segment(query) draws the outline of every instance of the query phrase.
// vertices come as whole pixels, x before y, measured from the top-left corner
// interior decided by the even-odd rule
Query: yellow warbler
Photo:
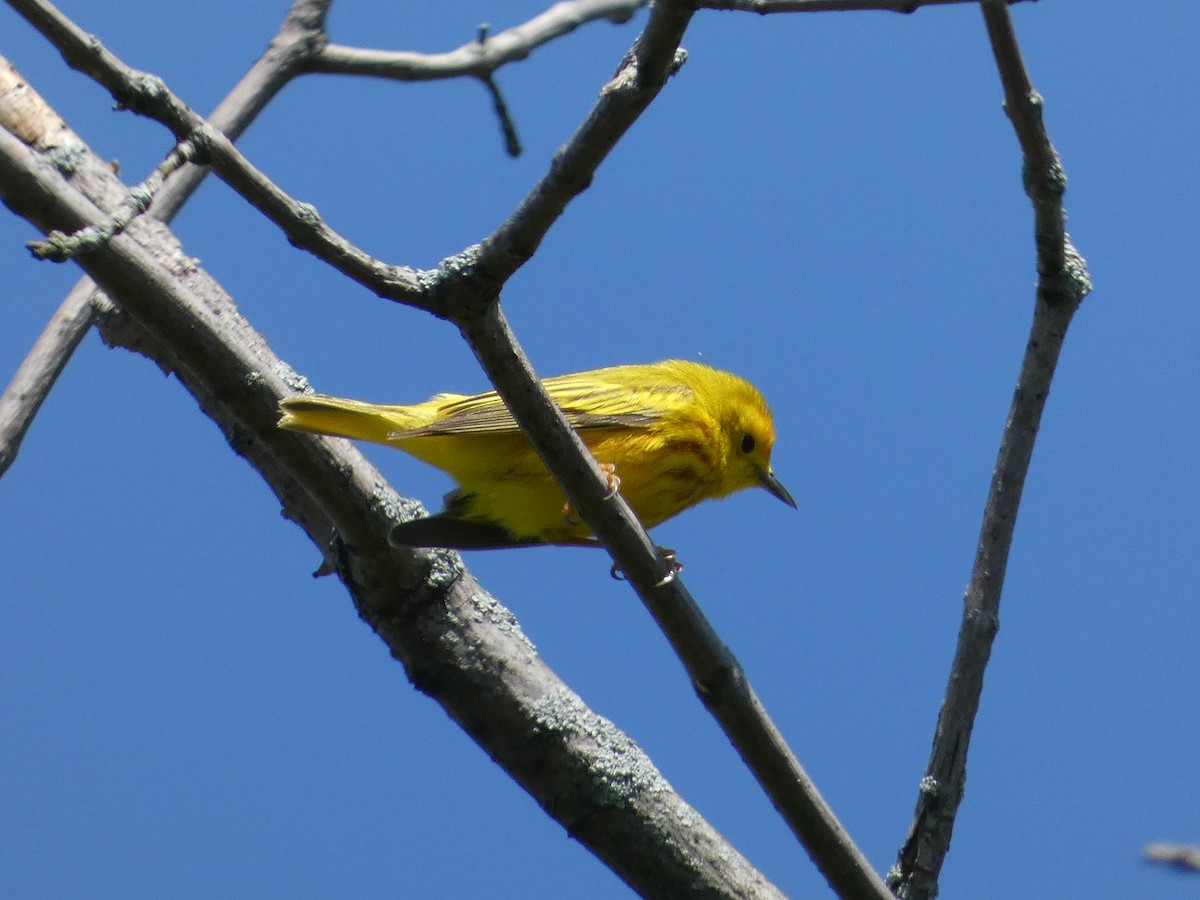
[[[796,504],[769,467],[774,435],[772,414],[758,389],[740,377],[693,362],[670,360],[646,365],[626,365],[549,378],[542,383],[646,527],[652,527],[705,499],[723,497],[742,488],[761,486],[792,507]],[[495,391],[475,395],[441,394],[413,406],[386,406],[320,395],[303,395],[282,400],[282,428],[372,441],[401,449],[449,473],[459,486],[447,495],[444,512],[396,526],[390,538],[398,545],[478,549],[540,544],[590,544],[591,528],[573,516],[565,497]]]

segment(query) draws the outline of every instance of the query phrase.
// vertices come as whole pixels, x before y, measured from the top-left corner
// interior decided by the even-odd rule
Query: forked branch
[[[1008,11],[1000,0],[983,0],[983,14],[1005,94],[1005,107],[1022,148],[1026,188],[1033,205],[1038,280],[1033,320],[986,502],[974,566],[964,599],[964,609],[955,655],[910,833],[888,878],[892,888],[910,898],[934,897],[965,785],[967,754],[982,691],[984,675],[999,622],[1000,598],[1023,488],[1042,415],[1069,322],[1091,287],[1084,262],[1067,237],[1062,199],[1067,180],[1043,123],[1041,97],[1033,90],[1022,60]]]

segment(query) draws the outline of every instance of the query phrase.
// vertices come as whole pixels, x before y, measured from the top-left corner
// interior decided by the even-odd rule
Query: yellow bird
[[[545,379],[542,384],[648,529],[705,499],[720,498],[746,487],[761,486],[793,508],[797,505],[770,468],[770,456],[775,436],[772,414],[758,389],[738,376],[690,361],[668,360],[652,364],[618,366]],[[281,428],[371,441],[398,448],[449,473],[459,485],[445,497],[446,509],[439,514],[401,524],[392,531],[392,543],[405,546],[481,549],[543,544],[594,545],[590,528],[574,516],[565,497],[495,391],[470,396],[444,393],[416,405],[389,406],[319,395],[303,395],[281,400]]]

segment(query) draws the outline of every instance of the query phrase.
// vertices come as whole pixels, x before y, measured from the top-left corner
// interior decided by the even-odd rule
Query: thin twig
[[[493,107],[499,121],[504,138],[506,154],[514,158],[521,156],[522,148],[516,128],[503,95],[493,75],[489,74],[480,78],[488,91],[493,103]]]
[[[964,612],[954,660],[912,826],[888,880],[896,891],[914,899],[934,897],[964,789],[968,749],[983,686],[984,674],[998,626],[1001,593],[1022,493],[1044,407],[1069,323],[1090,287],[1085,265],[1067,236],[1062,198],[1067,180],[1042,122],[1041,99],[1033,90],[1021,58],[1009,14],[1003,2],[984,0],[982,9],[1006,97],[1005,106],[1021,145],[1025,163],[1025,185],[1034,209],[1038,281],[1033,322],[987,498],[974,567],[964,599]]]
[[[492,71],[480,76],[480,78],[490,95],[505,141],[505,148],[508,155],[514,158],[520,156],[522,150],[515,124],[509,111],[507,103]],[[484,49],[489,37],[490,26],[486,23],[479,25],[477,41],[481,49]]]

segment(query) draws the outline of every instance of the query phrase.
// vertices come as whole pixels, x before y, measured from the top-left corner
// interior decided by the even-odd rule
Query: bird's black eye
[[[741,441],[741,452],[745,453],[749,453],[753,451],[756,445],[755,438],[749,434],[744,434]]]

